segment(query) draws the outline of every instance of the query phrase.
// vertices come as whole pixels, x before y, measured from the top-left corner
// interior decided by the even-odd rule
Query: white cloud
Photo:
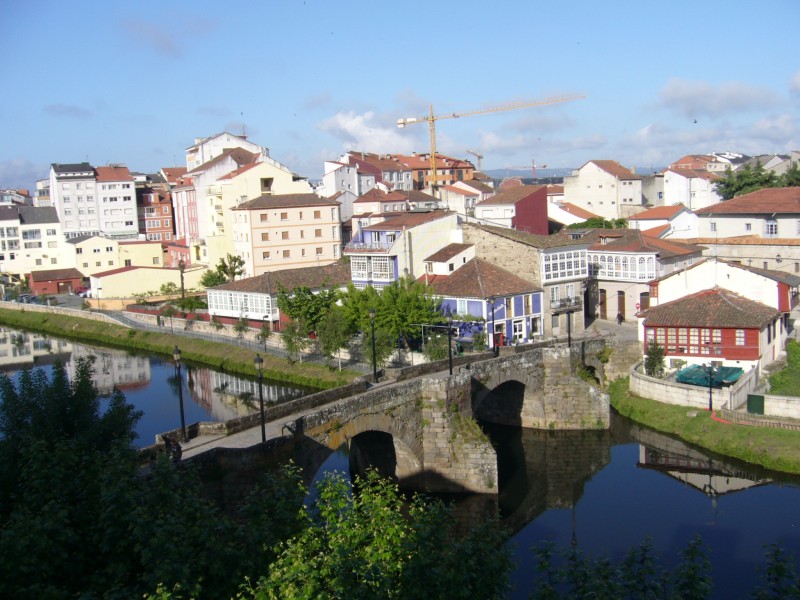
[[[354,149],[379,153],[411,153],[420,142],[413,132],[414,127],[422,133],[427,132],[427,128],[422,125],[412,126],[406,129],[398,129],[395,123],[380,123],[372,110],[362,113],[350,112],[340,112],[318,124],[318,128],[332,135],[341,141],[345,151]]]
[[[690,81],[673,78],[660,90],[661,104],[668,109],[692,119],[704,116],[717,117],[726,114],[773,107],[778,103],[778,97],[772,90],[739,82],[727,82],[716,86],[703,81]]]
[[[795,73],[790,82],[790,91],[794,93],[800,94],[800,71]]]
[[[36,165],[24,158],[17,158],[0,162],[0,188],[6,189],[28,189],[32,194],[35,187],[35,180],[47,178],[49,166]]]

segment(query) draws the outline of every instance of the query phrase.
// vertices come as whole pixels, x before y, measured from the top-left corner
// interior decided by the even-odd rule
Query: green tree
[[[243,314],[236,322],[233,326],[233,331],[237,334],[237,338],[242,339],[244,335],[249,329],[249,321]]]
[[[285,350],[287,351],[287,357],[290,362],[297,360],[302,361],[302,355],[305,350],[310,344],[307,327],[300,321],[292,320],[286,324],[281,332],[281,336]]]
[[[160,286],[159,291],[160,295],[166,296],[171,299],[173,296],[177,296],[179,294],[180,290],[177,285],[173,282],[166,282]]]
[[[295,320],[300,320],[307,326],[309,331],[316,331],[319,323],[338,299],[338,292],[334,289],[323,289],[316,293],[312,292],[308,286],[302,286],[289,291],[282,287],[279,289],[277,303],[280,311]]]
[[[766,171],[759,161],[754,167],[747,165],[733,172],[729,167],[723,176],[714,184],[715,190],[723,200],[727,200],[737,196],[749,193],[764,188],[781,186],[781,182],[775,174],[771,171]]]
[[[375,364],[379,366],[384,366],[397,348],[397,340],[390,332],[376,324],[375,331]],[[373,354],[372,331],[371,326],[368,326],[361,339],[360,348],[361,352],[365,359],[369,364],[373,364]]]
[[[355,332],[348,327],[348,322],[344,315],[344,309],[337,305],[333,305],[317,327],[317,335],[320,351],[329,360],[333,359],[334,355],[338,357],[338,367],[341,371],[341,350],[345,348]]]
[[[216,267],[217,272],[225,277],[226,282],[234,281],[237,277],[244,273],[244,260],[240,257],[235,255],[227,254],[226,258],[221,258]]]
[[[795,162],[791,166],[780,178],[781,185],[785,187],[796,187],[800,186],[800,163]]]
[[[210,288],[218,286],[223,284],[227,282],[225,275],[216,270],[206,270],[203,274],[200,279],[200,284],[205,288]]]
[[[267,347],[267,342],[272,334],[271,326],[269,321],[265,319],[262,324],[257,335],[257,339],[264,344],[264,349],[266,353]]]
[[[644,364],[646,374],[653,377],[662,377],[665,369],[665,353],[664,348],[654,341],[651,341],[647,347],[646,356]]]
[[[511,563],[508,549],[503,545],[504,535],[491,523],[459,538],[451,512],[444,504],[415,496],[407,507],[396,485],[369,473],[366,478],[359,481],[352,493],[348,482],[340,475],[328,475],[318,484],[319,494],[314,506],[306,511],[307,526],[300,535],[279,545],[279,556],[270,569],[254,586],[245,586],[244,597],[262,599],[271,598],[426,599],[430,598],[467,599],[500,597],[505,590]]]
[[[566,227],[566,229],[604,229],[627,228],[627,220],[622,218],[610,220],[603,219],[602,217],[594,217],[583,222],[571,224]]]
[[[448,339],[446,334],[439,331],[435,331],[425,340],[424,345],[423,354],[431,361],[442,360],[449,357],[448,344]]]
[[[164,304],[160,311],[160,313],[163,318],[169,318],[170,323],[171,333],[174,334],[173,319],[177,314],[178,311],[172,303]]]

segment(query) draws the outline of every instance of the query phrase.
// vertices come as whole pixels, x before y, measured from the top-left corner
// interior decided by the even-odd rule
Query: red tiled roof
[[[696,210],[696,214],[720,215],[729,214],[796,214],[800,213],[800,187],[788,187],[784,188],[765,188],[727,200]]]
[[[133,181],[133,179],[128,168],[121,166],[117,167],[111,166],[103,166],[101,167],[96,167],[97,176],[96,181],[101,182]]]
[[[503,188],[498,193],[491,197],[477,203],[476,206],[497,205],[504,205],[515,204],[527,198],[538,191],[545,189],[545,186],[538,185],[536,186],[521,185],[516,187]]]
[[[166,167],[161,169],[162,170],[167,180],[170,184],[176,184],[180,178],[187,174],[187,167]]]
[[[528,293],[539,290],[536,285],[510,272],[484,260],[476,258],[471,260],[447,276],[439,276],[435,278],[428,277],[428,284],[433,288],[436,295],[451,297],[487,298],[491,296],[497,297]],[[417,280],[425,282],[425,275]]]
[[[669,219],[681,212],[687,210],[684,205],[680,204],[668,206],[660,206],[651,208],[636,214],[629,217],[627,221],[659,220]]]
[[[74,279],[82,279],[84,276],[80,271],[74,268],[66,268],[64,269],[56,269],[48,270],[32,271],[30,275],[33,282],[38,282],[55,280]]]
[[[710,181],[715,181],[721,178],[718,174],[703,170],[698,170],[686,168],[675,167],[671,167],[666,170],[689,179],[696,179],[694,178],[704,179]]]
[[[452,193],[458,194],[464,196],[478,196],[481,194],[476,190],[466,190],[462,188],[456,187],[452,185],[446,185],[442,187]]]
[[[229,158],[240,167],[251,162],[255,162],[260,155],[257,153],[253,153],[238,147],[224,150],[221,154],[197,167],[188,173],[191,174],[205,171],[209,168],[224,161],[227,158]]]
[[[558,207],[566,212],[580,218],[586,220],[594,218],[599,218],[599,216],[571,203],[561,203]]]
[[[584,240],[592,244],[589,249],[593,251],[656,253],[662,258],[695,254],[702,254],[703,248],[668,240],[664,240],[644,235],[640,230],[632,229],[593,229],[584,236]],[[605,237],[607,240],[605,244],[600,239]]]
[[[762,329],[780,315],[779,311],[763,304],[748,299],[723,288],[715,288],[702,291],[643,311],[638,315],[645,318],[644,325],[648,327],[658,326],[671,327],[751,328]]]
[[[462,181],[461,183],[465,184],[471,188],[476,190],[481,193],[494,193],[496,190],[490,186],[480,181],[473,179],[472,180]]]
[[[646,236],[654,238],[661,238],[662,235],[670,229],[670,224],[665,224],[660,226],[642,230],[642,233]]]
[[[619,163],[613,160],[590,160],[586,164],[590,163],[594,164],[611,175],[621,180],[639,180],[641,177]]]
[[[230,209],[233,210],[258,210],[278,208],[309,207],[318,206],[340,206],[338,201],[320,197],[312,193],[305,193],[303,194],[263,195],[257,198],[250,200]]]
[[[257,276],[231,282],[213,288],[211,289],[268,294],[277,294],[282,288],[290,291],[299,287],[307,287],[311,289],[319,289],[325,287],[341,287],[350,282],[351,272],[349,262],[341,260],[330,265],[290,269],[268,272]]]
[[[564,193],[564,185],[547,184],[547,191],[548,195],[556,195]]]
[[[407,228],[411,228],[426,223],[454,215],[455,213],[448,211],[437,210],[428,212],[405,212],[386,214],[386,221],[365,227],[364,230],[397,231]]]
[[[262,163],[254,162],[245,165],[218,178],[218,180],[228,180],[232,179],[245,172],[257,166]]]
[[[455,256],[456,256],[473,245],[468,244],[452,243],[425,259],[428,262],[444,262]]]

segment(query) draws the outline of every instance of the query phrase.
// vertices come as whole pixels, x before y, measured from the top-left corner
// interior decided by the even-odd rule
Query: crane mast
[[[429,107],[429,114],[416,117],[402,118],[397,120],[397,126],[403,129],[406,125],[427,122],[429,126],[430,150],[430,162],[431,176],[429,182],[433,190],[438,184],[438,176],[436,166],[436,134],[435,123],[439,120],[471,116],[483,114],[508,111],[564,103],[584,98],[584,95],[549,98],[535,101],[511,103],[494,107],[459,113],[447,113],[436,115],[431,104]]]

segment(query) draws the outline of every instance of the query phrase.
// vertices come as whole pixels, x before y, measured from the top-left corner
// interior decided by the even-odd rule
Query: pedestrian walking
[[[618,325],[621,325],[624,320],[624,317],[621,311],[620,310],[617,314],[617,321]]]

